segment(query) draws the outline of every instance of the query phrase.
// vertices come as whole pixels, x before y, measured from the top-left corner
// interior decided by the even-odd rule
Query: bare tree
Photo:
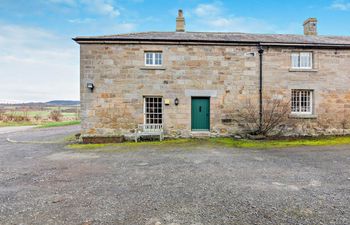
[[[249,99],[243,109],[239,110],[238,116],[240,124],[243,124],[249,133],[255,135],[262,135],[266,136],[274,132],[278,131],[279,133],[282,131],[281,128],[287,122],[290,111],[290,102],[283,99],[275,98],[265,98],[263,102],[262,121],[260,125],[259,112],[259,107],[257,103],[252,103],[252,99]]]

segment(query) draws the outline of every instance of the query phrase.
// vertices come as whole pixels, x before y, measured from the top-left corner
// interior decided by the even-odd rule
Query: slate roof
[[[245,33],[223,32],[142,32],[136,33],[101,36],[89,36],[77,37],[73,39],[79,43],[95,42],[124,41],[139,41],[162,42],[184,42],[229,43],[239,43],[266,44],[276,45],[280,44],[283,45],[328,46],[343,46],[350,47],[350,36],[324,36],[320,35],[316,36],[296,35],[286,34],[253,34]]]

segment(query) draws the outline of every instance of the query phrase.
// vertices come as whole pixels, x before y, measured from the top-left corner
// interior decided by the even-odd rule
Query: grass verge
[[[80,121],[68,121],[50,122],[44,122],[42,123],[38,122],[34,122],[27,121],[23,122],[0,122],[0,127],[4,127],[23,126],[37,126],[37,128],[45,128],[63,126],[67,126],[80,124]]]
[[[65,126],[76,125],[80,124],[80,121],[62,121],[58,122],[50,122],[39,125],[37,128],[47,128],[54,127]]]
[[[0,122],[0,127],[8,127],[12,126],[10,127],[17,126],[32,126],[37,125],[31,122]]]
[[[114,147],[127,147],[152,147],[150,146],[159,147],[185,147],[185,148],[198,146],[209,145],[219,145],[227,147],[235,148],[258,149],[273,149],[293,147],[312,146],[329,146],[350,144],[350,136],[333,136],[329,137],[307,138],[288,140],[264,140],[260,141],[254,140],[245,140],[247,139],[238,140],[230,138],[212,138],[204,140],[202,139],[184,139],[166,140],[161,142],[157,141],[147,142],[126,142],[122,143],[102,144],[71,144],[66,147],[73,149],[81,150],[96,149],[100,149],[108,147],[110,149]]]
[[[238,140],[230,138],[213,138],[209,140],[212,144],[221,144],[229,147],[244,148],[262,149],[283,148],[291,147],[312,146],[326,146],[341,145],[350,144],[350,136],[329,136],[331,137],[304,138],[289,140],[245,140],[246,139]]]
[[[129,142],[119,143],[99,144],[71,144],[67,146],[68,148],[73,149],[96,149],[108,147],[132,147],[153,146],[175,146],[191,144],[198,143],[198,140],[194,139],[173,139],[171,140],[157,141],[137,142]]]

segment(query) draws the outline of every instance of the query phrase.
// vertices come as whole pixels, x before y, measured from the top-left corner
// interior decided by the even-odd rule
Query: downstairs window
[[[162,102],[162,97],[144,97],[144,124],[162,124],[163,122],[162,112],[163,110]]]
[[[313,110],[313,91],[311,90],[292,90],[291,97],[291,113],[294,114],[302,114],[311,115]]]

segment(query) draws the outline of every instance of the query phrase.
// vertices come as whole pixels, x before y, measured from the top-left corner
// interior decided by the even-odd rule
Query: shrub
[[[5,120],[6,114],[5,116],[5,111],[2,109],[0,109],[0,121],[1,121]]]
[[[288,116],[290,112],[290,106],[289,102],[282,99],[269,98],[265,98],[263,102],[262,123],[260,127],[259,103],[255,104],[249,99],[243,109],[239,110],[238,117],[240,122],[245,128],[249,134],[258,135],[262,135],[267,136],[274,132],[282,132],[282,127],[286,124],[288,120]]]
[[[54,121],[60,121],[63,116],[61,112],[58,110],[54,110],[50,112],[49,118]]]
[[[42,119],[42,117],[38,114],[37,113],[34,117],[35,120],[38,121]]]
[[[9,122],[10,121],[15,122],[19,122],[30,121],[30,119],[27,112],[24,112],[21,114],[15,112],[12,112],[4,114],[3,118],[1,119],[5,122]]]

